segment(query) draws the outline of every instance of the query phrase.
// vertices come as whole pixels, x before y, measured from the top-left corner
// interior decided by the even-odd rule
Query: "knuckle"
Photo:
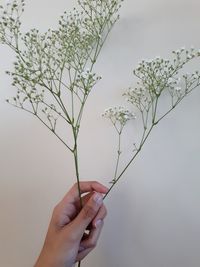
[[[104,219],[106,217],[108,212],[107,211],[106,207],[104,205],[104,215],[103,213],[104,217],[103,215]]]
[[[93,249],[96,248],[97,245],[97,241],[95,240],[91,240],[89,243],[89,248]]]
[[[103,207],[102,205],[102,207],[97,216],[97,218],[102,219],[103,220],[107,215],[107,210],[104,205]]]
[[[77,190],[78,188],[78,183],[77,182],[73,184],[75,185],[72,186],[72,189]]]
[[[106,208],[105,210],[105,217],[106,217],[108,213]]]
[[[52,215],[52,219],[55,225],[59,225],[60,221],[60,205],[58,204],[54,207]]]
[[[101,184],[99,182],[95,181],[92,182],[94,186],[99,186]]]
[[[57,217],[58,212],[59,208],[59,205],[58,204],[54,207],[53,212],[53,217]]]

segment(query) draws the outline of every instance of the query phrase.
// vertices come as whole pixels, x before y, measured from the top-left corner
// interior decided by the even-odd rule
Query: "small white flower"
[[[153,60],[151,59],[149,59],[144,62],[142,63],[152,63]]]
[[[176,83],[177,85],[181,83],[181,78],[180,77],[176,79]]]
[[[174,79],[173,78],[169,78],[168,81],[169,85],[170,84],[174,82]]]
[[[88,77],[87,72],[83,71],[85,72],[83,72],[79,75],[82,77],[80,78],[87,79],[87,75]]]
[[[188,56],[187,54],[187,59],[192,59],[192,55],[190,53]]]
[[[173,88],[176,90],[174,91],[180,92],[182,88],[177,86],[178,87]]]
[[[198,79],[199,77],[199,76],[196,72],[193,76],[194,79]]]

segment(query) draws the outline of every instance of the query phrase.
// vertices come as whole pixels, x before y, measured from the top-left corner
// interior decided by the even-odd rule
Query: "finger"
[[[74,185],[70,190],[65,196],[62,200],[61,203],[65,205],[65,204],[74,203],[79,200],[79,188],[81,194],[86,193],[92,192],[95,191],[104,194],[106,194],[108,190],[108,188],[101,184],[95,181],[89,181],[87,182],[80,182],[78,188],[78,183],[74,184]]]
[[[96,227],[96,222],[98,225],[98,221],[100,220],[104,220],[104,218],[105,218],[107,214],[107,210],[104,204],[100,207],[100,209],[97,214],[95,218],[93,220],[91,224],[90,226],[89,224],[89,230],[92,227]],[[94,192],[90,193],[86,194],[88,195],[83,196],[82,201],[83,206],[85,205],[93,194]],[[80,210],[80,203],[78,200],[77,206],[77,210]]]
[[[107,212],[105,205],[103,204],[100,208],[96,216],[87,228],[88,230],[92,228],[90,227],[96,227],[98,225],[99,221],[104,220],[105,216],[106,218]],[[82,201],[83,206],[87,203],[90,198],[94,193],[94,192],[90,193],[86,194],[88,195],[83,196]],[[78,200],[77,206],[77,210],[80,210],[80,203]]]
[[[93,219],[92,224],[93,227],[98,227],[99,223],[100,225],[102,220],[103,221],[105,218],[107,214],[107,210],[104,204],[103,204],[99,210],[95,218]]]
[[[56,207],[54,210],[54,217],[59,218],[61,217],[63,222],[62,224],[64,225],[68,223],[69,221],[74,219],[80,211],[81,209],[80,201],[76,201],[78,202],[73,204],[71,203],[64,203],[62,200]],[[83,196],[82,200],[82,204],[85,205],[85,204],[89,199],[92,196],[93,192],[91,192],[84,196]],[[66,217],[66,221],[65,219]]]
[[[82,207],[80,204],[80,200],[77,201],[76,206],[77,210],[79,210],[79,212],[82,208],[88,201],[94,193],[95,192],[91,192],[86,194],[82,197]]]
[[[104,204],[103,204],[98,212],[96,216],[93,220],[91,224],[88,229],[90,229],[92,227],[97,227],[98,223],[102,220],[104,220],[107,214],[107,210]],[[84,206],[92,195],[94,193],[89,193],[83,197],[82,200],[83,206]],[[80,202],[78,201],[77,209],[79,210],[80,208]]]
[[[90,198],[84,206],[80,212],[74,220],[71,226],[72,226],[72,229],[76,235],[76,239],[77,238],[81,239],[84,233],[88,226],[96,216],[101,207],[103,203],[103,195],[95,192]]]
[[[80,244],[80,252],[78,253],[77,260],[79,260],[79,261],[86,257],[96,246],[101,232],[103,227],[103,221],[99,224],[97,228],[93,228],[90,232],[90,233],[87,239],[83,240]]]
[[[102,220],[101,223],[99,223],[97,227],[91,229],[91,230],[87,238],[81,241],[80,246],[83,250],[83,248],[86,249],[92,248],[93,250],[96,247],[99,237],[103,227],[104,223]]]
[[[81,261],[94,249],[91,248],[89,249],[85,249],[82,251],[78,253],[76,261],[79,262],[77,261]]]

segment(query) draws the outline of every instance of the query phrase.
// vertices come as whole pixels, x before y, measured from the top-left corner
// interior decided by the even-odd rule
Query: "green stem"
[[[67,148],[68,149],[72,152],[73,151],[70,147],[70,146],[66,144],[60,136],[54,131],[52,131],[52,130],[39,116],[35,113],[31,113],[34,115],[39,119],[42,123],[43,124],[58,138]]]
[[[80,182],[79,170],[78,159],[78,153],[77,144],[77,140],[75,137],[75,144],[73,153],[74,157],[75,169],[76,177],[78,188],[78,189],[80,204],[81,209],[83,206],[81,195]]]
[[[115,183],[116,179],[117,179],[117,175],[118,171],[119,163],[121,152],[121,135],[122,131],[119,132],[118,141],[118,153],[116,166],[113,180],[111,181]]]
[[[137,151],[125,167],[118,177],[113,183],[104,197],[104,200],[110,192],[112,190],[115,185],[120,179],[131,164],[137,156],[141,150],[146,141],[152,130],[155,125],[156,124],[152,124],[146,136],[142,142],[141,143]]]
[[[73,131],[75,145],[74,143],[74,150],[73,152],[75,165],[76,177],[78,187],[78,191],[80,203],[80,206],[82,209],[83,205],[81,196],[80,181],[79,171],[78,158],[78,154],[77,141],[76,128],[72,127]],[[82,266],[81,265],[81,261],[78,262],[78,267]]]

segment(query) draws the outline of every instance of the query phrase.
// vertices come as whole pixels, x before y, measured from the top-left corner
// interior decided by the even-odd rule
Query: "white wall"
[[[199,267],[200,263],[200,185],[199,174],[200,145],[199,141],[200,131],[200,91],[198,90],[189,97],[164,121],[155,129],[140,156],[105,202],[109,211],[104,230],[98,248],[84,261],[83,266],[92,267]],[[74,172],[72,160],[63,147],[39,122],[29,115],[6,104],[4,100],[15,93],[4,73],[11,65],[13,57],[7,48],[1,46],[0,78],[1,82],[0,99],[0,267],[23,267],[32,266],[42,245],[53,207],[74,182]],[[114,29],[101,55],[97,68],[103,79],[92,93],[85,113],[80,142],[80,159],[81,177],[85,180],[96,179],[108,185],[109,179],[113,171],[115,152],[112,127],[99,116],[105,108],[122,102],[121,93],[133,83],[132,68],[143,58],[151,58],[158,55],[167,57],[172,49],[176,49],[184,45],[188,47],[193,46],[200,48],[199,18],[200,0],[126,0],[121,11],[121,19]],[[76,1],[67,1],[29,0],[24,17],[25,28],[37,27],[43,30],[56,24],[57,17],[66,9],[71,8]],[[127,142],[133,142],[130,134],[126,136]]]

